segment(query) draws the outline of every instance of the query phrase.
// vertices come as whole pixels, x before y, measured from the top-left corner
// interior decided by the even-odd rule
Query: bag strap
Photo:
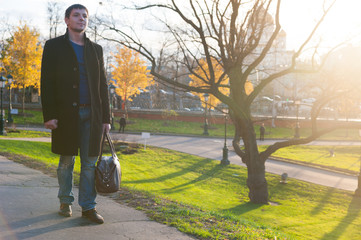
[[[102,135],[101,145],[101,149],[100,154],[98,158],[99,163],[100,162],[102,157],[103,150],[105,139],[107,139],[111,152],[112,155],[115,160],[117,158],[114,146],[109,133],[110,132],[106,133],[104,132]]]
[[[117,157],[116,154],[115,148],[110,136],[109,132],[107,133],[106,134],[106,135],[111,151],[112,156],[115,158]]]

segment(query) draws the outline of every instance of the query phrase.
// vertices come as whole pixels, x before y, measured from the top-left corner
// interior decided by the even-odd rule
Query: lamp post
[[[298,100],[295,101],[296,109],[296,115],[297,123],[299,123],[299,109],[300,101]]]
[[[221,165],[229,165],[230,163],[230,161],[228,159],[228,154],[227,141],[226,143],[227,139],[227,119],[228,109],[224,109],[224,117],[225,129],[224,136],[225,136],[224,140],[223,157],[221,161]]]
[[[297,138],[301,137],[300,136],[299,129],[300,131],[299,120],[299,109],[300,101],[298,100],[295,101],[296,109],[296,120],[297,120],[295,129],[295,133],[294,137]]]
[[[13,121],[11,113],[12,109],[11,94],[11,85],[13,81],[13,79],[12,75],[9,74],[7,77],[9,86],[9,101],[8,116],[8,122],[9,124],[13,123]]]
[[[1,101],[0,108],[0,135],[6,135],[6,133],[4,129],[4,125],[3,112],[3,89],[5,86],[5,84],[6,78],[2,76],[0,76],[0,88],[1,92],[0,97]]]
[[[207,104],[209,95],[208,93],[204,93],[205,109],[205,115],[204,130],[203,135],[209,136],[207,135],[209,135],[208,131],[208,127],[207,112]]]
[[[114,129],[114,122],[113,107],[113,100],[115,91],[115,87],[112,83],[109,88],[110,90],[110,102],[111,118],[111,129]]]

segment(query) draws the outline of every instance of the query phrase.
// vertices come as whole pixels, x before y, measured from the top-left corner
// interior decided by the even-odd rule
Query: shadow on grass
[[[329,156],[328,152],[327,154],[324,154],[315,158],[314,159],[309,161],[311,163],[317,162],[317,160],[319,160],[328,156]]]
[[[355,163],[350,164],[348,168],[345,169],[352,170],[357,167],[360,166],[361,163],[360,162],[361,159],[359,159],[354,162]]]
[[[328,188],[328,190],[326,191],[312,193],[312,195],[316,195],[321,197],[317,200],[318,204],[310,211],[310,215],[316,215],[321,213],[324,208],[325,208],[328,201],[332,195],[338,191],[336,188]],[[272,199],[275,195],[275,198],[278,198],[281,194],[282,196],[282,192],[287,192],[291,195],[290,197],[292,198],[292,193],[288,191],[290,191],[288,184],[276,183],[278,184],[273,185],[269,185],[269,199]],[[338,181],[341,183],[342,179]]]
[[[273,199],[274,197],[278,198],[276,197],[283,192],[288,191],[288,185],[286,184],[280,183],[282,182],[278,182],[275,184],[271,184],[271,183],[270,179],[268,182],[268,186],[269,200]]]
[[[234,215],[239,216],[251,211],[252,211],[261,207],[265,205],[261,204],[255,204],[250,202],[246,202],[234,207],[228,209],[224,209],[223,212],[228,213],[232,213]]]
[[[356,197],[354,196],[350,204],[348,209],[347,214],[344,218],[340,220],[338,225],[330,232],[325,234],[321,239],[321,240],[338,239],[346,230],[349,225],[353,223],[356,218],[358,217],[361,210],[361,199],[360,197]]]
[[[175,187],[168,189],[164,189],[164,192],[168,194],[173,193],[180,192],[186,188],[187,186],[198,183],[199,182],[204,181],[208,179],[213,178],[219,171],[225,167],[226,166],[217,165],[213,167],[213,168],[208,170],[195,179],[183,184],[175,186]]]
[[[347,169],[352,169],[353,167],[359,165],[357,166],[361,166],[361,155],[355,162],[350,165],[349,166]],[[361,169],[360,170],[361,172]]]
[[[332,194],[336,192],[336,189],[334,188],[328,188],[328,191],[324,192],[321,199],[318,202],[317,206],[312,210],[310,214],[312,215],[316,215],[320,213],[324,208],[326,204],[328,199],[329,199]]]
[[[144,179],[132,181],[124,181],[122,182],[128,184],[143,183],[150,183],[161,182],[170,179],[174,178],[179,177],[186,174],[190,172],[195,172],[203,167],[207,164],[211,162],[211,160],[209,159],[204,159],[189,166],[185,168],[183,168],[178,171],[174,172],[164,175],[155,178],[149,179]]]

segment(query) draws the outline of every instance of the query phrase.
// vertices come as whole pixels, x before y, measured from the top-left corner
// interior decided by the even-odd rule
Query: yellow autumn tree
[[[7,40],[7,44],[6,53],[4,59],[4,67],[8,73],[12,75],[14,80],[11,87],[16,88],[23,89],[23,94],[22,101],[24,110],[25,92],[25,88],[32,86],[38,90],[40,86],[40,71],[41,65],[42,47],[40,43],[39,37],[40,35],[38,31],[30,28],[26,23],[24,25],[17,27],[13,33],[11,38]]]
[[[209,76],[205,75],[210,72],[207,63],[204,58],[199,61],[199,66],[195,69],[195,74],[189,75],[192,80],[189,84],[190,86],[195,87],[200,87],[204,86],[205,87],[209,85],[209,84],[204,82],[203,80],[198,77],[199,76],[204,79],[209,79]],[[215,78],[216,79],[220,79],[224,71],[223,67],[214,59],[212,57],[212,64],[214,72]],[[219,104],[220,100],[211,94],[208,98],[207,105],[208,103],[209,108],[213,108]],[[245,90],[247,95],[249,95],[253,90],[253,86],[251,82],[250,81],[246,81],[245,86]],[[194,92],[195,95],[199,96],[203,106],[205,106],[205,101],[204,96],[202,93],[198,93]],[[228,89],[230,88],[219,88],[221,93],[226,94],[224,95],[229,95],[230,90]],[[230,80],[226,77],[221,81],[221,85],[228,85]]]
[[[123,100],[122,109],[124,109],[124,102],[133,100],[131,98],[137,95],[142,91],[146,91],[146,87],[152,84],[152,79],[149,74],[149,70],[147,70],[146,62],[140,58],[138,53],[128,48],[117,47],[117,52],[113,53],[116,63],[115,65],[111,65],[113,69],[112,74],[113,80],[112,78],[111,83],[116,87],[115,91],[117,95],[121,96]]]

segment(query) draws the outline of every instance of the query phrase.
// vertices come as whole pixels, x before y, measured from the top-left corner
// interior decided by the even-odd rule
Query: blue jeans
[[[95,199],[97,194],[95,188],[95,165],[97,161],[97,157],[88,157],[90,130],[90,107],[79,107],[79,131],[80,151],[81,169],[79,187],[79,193],[78,204],[82,207],[82,211],[86,211],[95,208],[96,204]],[[57,170],[57,172],[59,187],[58,197],[61,203],[63,203],[71,205],[74,200],[72,189],[73,181],[73,173],[75,158],[75,156],[60,156],[59,164]]]

